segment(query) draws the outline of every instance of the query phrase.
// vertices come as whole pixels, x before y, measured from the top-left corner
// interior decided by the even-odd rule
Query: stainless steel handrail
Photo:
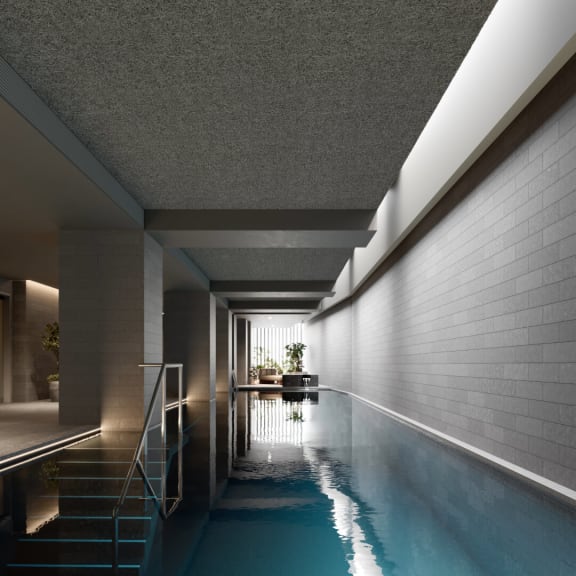
[[[140,474],[151,497],[158,509],[160,516],[165,520],[173,513],[182,499],[182,449],[183,445],[182,390],[182,364],[153,363],[139,364],[141,368],[158,367],[160,371],[149,404],[142,431],[118,499],[112,513],[112,518],[114,526],[113,537],[114,556],[113,565],[115,572],[118,573],[119,563],[119,514],[127,496],[130,484],[137,469]],[[178,369],[178,399],[177,403],[178,417],[178,450],[177,454],[178,492],[176,498],[168,498],[167,494],[166,445],[166,370],[173,368]],[[146,442],[159,394],[161,394],[161,472],[160,476],[161,484],[161,495],[157,495],[147,475],[141,460],[141,455]],[[168,500],[172,501],[171,507],[167,507]]]

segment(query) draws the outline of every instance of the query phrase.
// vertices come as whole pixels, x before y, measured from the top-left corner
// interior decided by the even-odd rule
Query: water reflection
[[[281,398],[264,399],[254,398],[251,406],[252,428],[252,442],[272,445],[287,444],[303,448],[301,458],[311,472],[320,490],[332,503],[332,518],[333,526],[340,539],[345,552],[350,574],[361,576],[385,576],[359,522],[361,515],[359,504],[350,496],[339,489],[334,470],[328,457],[312,445],[304,445],[305,441],[309,443],[316,433],[315,421],[313,414],[315,402],[301,401],[286,401]],[[273,463],[272,450],[267,450],[267,463]],[[393,574],[390,570],[385,574]],[[393,568],[389,563],[387,568]]]
[[[574,509],[539,492],[528,489],[525,485],[378,412],[368,406],[338,395],[324,395],[317,418],[328,425],[317,440],[349,466],[352,491],[369,510],[368,518],[376,536],[398,568],[398,575],[413,574],[428,576],[444,575],[539,576],[546,574],[573,576],[576,572],[576,514]],[[345,434],[336,435],[329,423],[340,419],[347,422]]]
[[[303,440],[303,423],[309,420],[311,412],[311,404],[307,402],[300,402],[284,401],[280,396],[271,398],[253,398],[251,408],[251,429],[253,442],[277,444],[285,443],[301,447]]]
[[[26,534],[31,534],[35,533],[46,524],[59,517],[59,482],[58,478],[60,471],[57,461],[53,459],[49,459],[40,464],[37,476],[33,474],[27,486],[26,511]]]
[[[349,573],[370,575],[423,576],[539,576],[546,574],[569,576],[576,574],[576,513],[574,508],[528,488],[523,484],[376,411],[372,408],[339,394],[323,393],[319,405],[302,405],[303,422],[289,418],[295,406],[279,402],[265,405],[253,404],[260,433],[254,435],[253,442],[273,445],[289,444],[301,448],[301,456],[322,493],[332,502],[333,526],[347,552]],[[278,459],[282,455],[271,449],[272,458]]]
[[[322,391],[318,404],[290,404],[274,398],[251,400],[252,444],[246,456],[238,460],[226,492],[213,514],[205,536],[187,576],[208,576],[214,574],[246,576],[313,574],[317,576],[537,576],[574,576],[576,572],[576,515],[573,509],[531,490],[500,473],[344,395]],[[221,554],[223,541],[227,546],[227,555]]]
[[[4,475],[0,477],[0,493],[2,497],[2,508],[0,508],[0,518],[6,518],[9,525],[10,533],[21,534],[32,534],[59,516],[59,484],[58,479],[59,469],[56,460],[48,459]]]
[[[358,503],[335,486],[334,474],[329,462],[322,462],[316,450],[310,447],[304,447],[304,457],[315,473],[321,491],[333,502],[333,515],[334,527],[346,548],[350,549],[346,555],[346,559],[349,565],[349,574],[361,576],[385,576],[373,552],[373,547],[367,542],[367,538],[359,523],[361,515]]]

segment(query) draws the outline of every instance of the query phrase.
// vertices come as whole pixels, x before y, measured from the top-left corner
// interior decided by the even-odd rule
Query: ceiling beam
[[[151,231],[152,235],[165,247],[186,248],[351,248],[367,246],[375,231],[290,231],[285,230],[267,231],[256,231],[252,230],[238,231],[206,231],[195,230],[191,231]]]
[[[164,250],[163,267],[163,287],[164,291],[180,290],[207,291],[210,289],[210,281],[197,265],[181,250],[174,248],[169,248]]]
[[[247,230],[361,230],[370,229],[373,223],[376,210],[311,210],[257,210],[217,210],[166,209],[162,210],[145,210],[145,229],[150,230],[234,230],[238,231]]]
[[[144,211],[140,205],[96,158],[90,151],[44,102],[32,89],[12,68],[4,59],[0,57],[0,97],[7,102],[79,170],[127,215],[139,226],[143,225],[144,217]]]
[[[212,281],[210,285],[210,291],[216,295],[224,298],[241,299],[264,299],[268,300],[275,299],[316,299],[333,296],[334,293],[332,289],[333,281]]]
[[[319,300],[240,300],[236,301],[229,301],[229,309],[236,313],[250,314],[251,313],[266,313],[273,314],[278,312],[287,313],[310,313],[316,310],[319,304]]]
[[[145,229],[156,237],[165,247],[200,248],[224,248],[228,247],[247,248],[272,247],[283,248],[350,248],[366,246],[375,233],[374,221],[375,211],[371,210],[146,210],[145,215]]]

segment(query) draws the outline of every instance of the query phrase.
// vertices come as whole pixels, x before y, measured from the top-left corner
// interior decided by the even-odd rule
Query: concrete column
[[[190,437],[191,450],[195,457],[185,460],[185,475],[190,479],[186,488],[189,498],[198,503],[198,507],[210,507],[214,499],[216,487],[216,301],[214,296],[207,292],[174,291],[165,293],[164,306],[164,342],[166,362],[183,363],[184,393],[188,400],[188,414],[193,423],[193,431]]]
[[[162,249],[156,241],[142,231],[63,231],[60,237],[60,321],[61,327],[60,382],[60,423],[65,424],[101,424],[104,430],[137,430],[141,428],[156,378],[156,371],[138,367],[139,362],[162,362],[162,308],[163,288]]]
[[[248,385],[248,378],[249,330],[249,323],[246,319],[235,317],[235,361],[237,379],[238,385]],[[249,421],[248,398],[248,393],[239,393],[236,403],[236,443],[235,454],[241,456],[245,454],[249,443]]]
[[[231,385],[232,355],[232,314],[222,302],[217,302],[216,313],[216,402],[217,422],[216,439],[217,461],[216,466],[217,482],[223,481],[228,477],[231,470],[233,456],[232,445],[232,418],[233,412],[232,408]]]
[[[230,390],[232,363],[232,314],[223,303],[219,302],[216,308],[216,393],[228,393]]]
[[[7,403],[12,401],[12,382],[11,359],[11,333],[10,300],[0,293],[0,403]]]
[[[183,363],[184,394],[190,401],[208,401],[215,398],[216,384],[216,298],[208,292],[171,291],[164,295],[164,341],[166,362]]]
[[[238,385],[248,385],[249,345],[249,321],[242,318],[236,318],[236,372]]]

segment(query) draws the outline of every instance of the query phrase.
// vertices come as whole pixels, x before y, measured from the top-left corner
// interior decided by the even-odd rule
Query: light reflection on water
[[[368,542],[365,534],[359,523],[361,515],[358,504],[349,496],[338,489],[333,474],[331,466],[327,463],[322,463],[317,453],[313,448],[305,446],[303,453],[305,459],[310,465],[316,476],[317,482],[321,490],[333,503],[333,512],[332,517],[336,531],[345,546],[351,549],[346,555],[350,574],[362,576],[383,576],[383,573],[373,552],[372,547]]]
[[[364,405],[338,394],[322,393],[318,405],[304,404],[298,407],[279,401],[254,401],[252,413],[252,446],[246,457],[239,461],[227,492],[214,516],[195,558],[189,575],[226,574],[230,576],[293,575],[428,576],[572,576],[576,573],[576,523],[574,510],[528,490],[499,473],[442,445]],[[225,559],[217,551],[225,538],[233,535]],[[292,418],[295,409],[300,410],[301,418]]]

